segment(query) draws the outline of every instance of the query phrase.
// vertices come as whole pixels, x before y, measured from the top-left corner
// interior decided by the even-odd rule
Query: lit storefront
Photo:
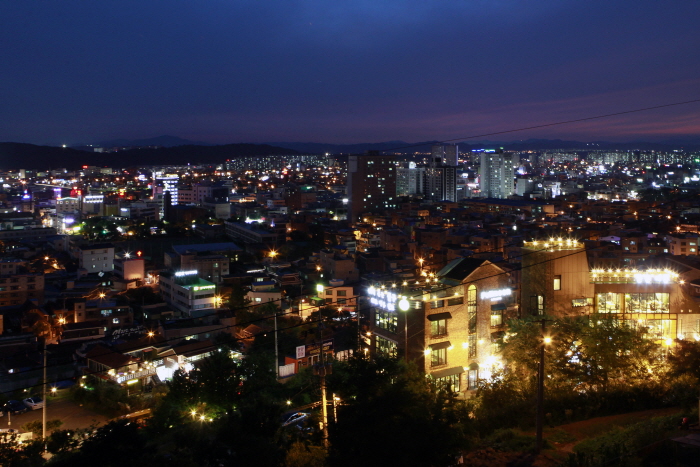
[[[590,273],[590,281],[594,286],[592,313],[617,319],[637,328],[643,329],[649,338],[656,339],[676,338],[678,331],[678,318],[684,307],[683,293],[680,289],[678,274],[668,269],[592,269]]]

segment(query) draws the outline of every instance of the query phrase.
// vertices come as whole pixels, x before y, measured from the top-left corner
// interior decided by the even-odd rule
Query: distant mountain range
[[[229,159],[246,156],[289,155],[297,153],[293,150],[261,144],[235,144],[212,146],[187,145],[172,147],[144,147],[113,152],[94,152],[92,148],[88,151],[71,148],[40,146],[22,143],[0,143],[0,170],[33,169],[50,169],[63,168],[74,169],[85,165],[107,167],[132,167],[153,165],[217,164]]]
[[[118,139],[99,142],[88,145],[91,149],[92,147],[115,148],[130,148],[154,146],[165,147],[171,147],[188,145],[205,146],[213,146],[213,144],[197,141],[187,140],[179,137],[167,135],[152,138],[132,140],[122,139]]]
[[[116,167],[127,167],[153,165],[217,164],[229,159],[246,156],[286,155],[297,154],[361,154],[369,150],[394,152],[408,155],[417,152],[426,154],[437,141],[410,143],[402,141],[391,141],[375,143],[343,144],[280,142],[265,144],[239,144],[211,145],[207,143],[199,143],[171,136],[161,136],[152,139],[130,140],[122,139],[68,148],[7,142],[0,144],[0,170],[64,168],[75,168],[85,165]],[[661,151],[682,150],[700,151],[700,137],[657,142],[613,143],[600,141],[587,143],[576,141],[537,139],[510,142],[472,141],[458,143],[462,153],[475,149],[503,148],[512,151],[540,151],[555,150],[580,151],[609,150],[654,150]],[[107,149],[125,148],[114,152],[94,152],[95,146]]]
[[[585,151],[600,150],[654,150],[665,151],[678,149],[695,150],[700,150],[700,138],[682,140],[671,140],[660,142],[649,142],[615,143],[599,141],[590,143],[575,141],[537,139],[509,142],[485,141],[467,141],[458,143],[461,153],[475,149],[492,149],[501,148],[512,151],[541,150],[552,150],[556,149]],[[436,141],[430,141],[415,143],[410,143],[402,141],[388,141],[390,142],[355,144],[350,145],[336,144],[280,142],[268,143],[275,146],[293,149],[301,153],[310,154],[356,154],[371,150],[397,152],[407,154],[418,152],[425,153],[430,151],[433,144],[440,143]]]

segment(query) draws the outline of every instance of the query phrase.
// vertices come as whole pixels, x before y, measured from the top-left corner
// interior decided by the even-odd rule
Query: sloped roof
[[[127,365],[133,361],[135,361],[132,357],[122,354],[102,345],[97,345],[86,354],[86,358],[113,369],[118,369]]]
[[[488,260],[469,257],[459,258],[451,262],[437,273],[438,277],[445,282],[449,282],[460,283],[470,275],[477,269],[487,263],[492,264]]]

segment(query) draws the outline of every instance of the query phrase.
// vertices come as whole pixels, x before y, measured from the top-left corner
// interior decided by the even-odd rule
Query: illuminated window
[[[437,366],[446,364],[446,356],[447,348],[431,348],[431,366]]]
[[[553,289],[556,291],[561,290],[561,276],[559,275],[555,276],[554,275],[553,284]]]
[[[470,370],[468,372],[467,378],[468,388],[469,390],[473,390],[477,389],[478,385],[478,367],[473,369],[472,370],[470,366]]]
[[[612,293],[599,293],[596,297],[597,304],[596,311],[598,313],[622,313],[621,304],[621,298],[622,294]]]
[[[468,287],[467,292],[467,302],[468,324],[468,331],[472,333],[476,332],[477,322],[477,290],[476,286],[472,284]]]
[[[436,378],[435,379],[436,384],[441,388],[447,387],[453,392],[460,392],[460,374],[455,374],[457,375],[452,375]]]
[[[669,293],[630,293],[625,295],[625,308],[628,313],[669,313]]]
[[[441,319],[439,320],[431,321],[431,336],[434,337],[439,336],[443,336],[447,334],[447,319]]]
[[[377,335],[375,338],[375,347],[376,353],[388,356],[393,357],[397,356],[397,343]]]
[[[393,333],[397,333],[397,314],[395,313],[384,310],[376,309],[375,314],[375,326]]]
[[[477,341],[476,334],[470,334],[468,337],[468,354],[469,358],[476,358],[477,356]]]
[[[503,309],[493,309],[492,307],[491,314],[491,327],[497,327],[502,325],[503,323]]]

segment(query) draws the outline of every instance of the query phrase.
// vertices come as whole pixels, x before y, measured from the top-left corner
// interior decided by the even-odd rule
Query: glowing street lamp
[[[269,253],[269,257],[273,259],[278,255],[278,252],[275,250],[271,250]]]
[[[405,339],[404,346],[404,359],[408,362],[408,317],[407,313],[410,307],[410,304],[406,297],[402,296],[399,301],[398,304],[400,310],[405,313],[404,316],[404,335]]]

